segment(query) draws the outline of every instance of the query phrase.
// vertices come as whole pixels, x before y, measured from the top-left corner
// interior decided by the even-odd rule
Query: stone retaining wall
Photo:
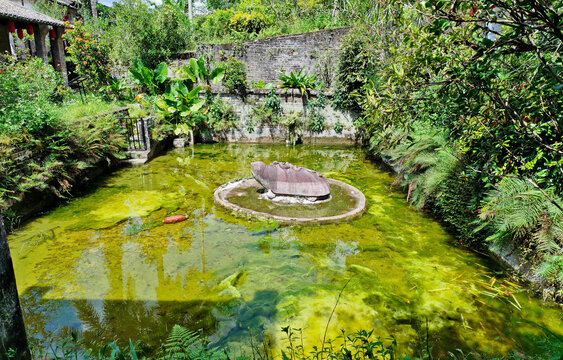
[[[238,118],[238,122],[236,128],[221,132],[215,135],[213,140],[223,142],[279,143],[289,141],[288,131],[284,126],[264,124],[258,124],[253,117],[253,112],[256,105],[263,104],[270,91],[265,89],[257,89],[249,93],[244,100],[240,96],[222,92],[216,94],[232,107]],[[318,134],[306,129],[299,131],[303,143],[356,143],[357,133],[353,125],[353,114],[336,110],[328,102],[327,106],[321,111],[325,118],[325,130]],[[282,116],[286,116],[294,112],[304,113],[303,101],[298,91],[275,90],[280,98],[280,104],[283,110]],[[339,122],[343,125],[342,133],[337,133],[334,129],[334,125]],[[309,99],[314,99],[318,93],[313,91]],[[302,116],[301,121],[306,123],[307,119]],[[324,94],[330,99],[331,94]],[[255,131],[248,131],[252,126]]]
[[[278,71],[283,70],[285,72],[293,71],[298,72],[302,67],[311,73],[317,72],[325,83],[330,82],[325,76],[333,77],[334,71],[324,75],[321,68],[332,68],[336,65],[338,49],[343,37],[349,32],[351,28],[338,28],[301,34],[297,34],[261,39],[240,43],[218,44],[198,44],[195,52],[176,54],[170,64],[172,68],[176,68],[187,63],[190,57],[195,55],[197,57],[208,54],[217,62],[228,60],[231,56],[246,64],[248,81],[278,82]]]

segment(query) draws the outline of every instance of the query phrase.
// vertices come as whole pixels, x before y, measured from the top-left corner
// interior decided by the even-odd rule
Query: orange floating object
[[[174,223],[181,222],[186,220],[186,216],[182,215],[174,215],[176,216],[172,216],[164,218],[163,223],[168,224]]]

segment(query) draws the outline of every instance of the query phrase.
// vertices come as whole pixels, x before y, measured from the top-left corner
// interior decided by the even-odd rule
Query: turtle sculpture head
[[[275,161],[269,165],[259,161],[251,163],[251,171],[254,178],[266,189],[270,191],[274,195],[302,197],[317,199],[326,199],[330,194],[330,189],[328,181],[318,172],[291,164],[286,162],[279,162]]]

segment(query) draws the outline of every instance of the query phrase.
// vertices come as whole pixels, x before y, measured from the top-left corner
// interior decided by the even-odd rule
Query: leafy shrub
[[[321,133],[325,128],[325,115],[321,112],[323,108],[324,109],[328,102],[327,98],[320,92],[316,97],[308,100],[306,104],[306,109],[308,113],[308,126],[311,131],[315,133]]]
[[[192,44],[189,21],[185,13],[173,5],[152,6],[150,2],[143,0],[121,0],[112,6],[110,22],[101,20],[96,24],[96,30],[100,32],[105,40],[112,44],[110,55],[113,62],[117,64],[127,66],[137,59],[141,59],[146,66],[153,69],[160,63],[168,59],[173,54],[184,50]]]
[[[316,112],[312,112],[309,116],[309,121],[308,125],[310,130],[315,133],[320,133],[324,130],[326,125],[325,122],[325,118],[323,114],[319,112],[315,111]]]
[[[265,99],[264,106],[272,111],[272,113],[276,115],[280,115],[283,111],[282,107],[281,106],[280,98],[277,94],[274,89],[271,89]]]
[[[494,233],[486,239],[497,246],[513,243],[519,244],[524,251],[533,251],[532,257],[537,257],[540,263],[539,268],[542,275],[549,279],[563,283],[563,210],[561,206],[563,199],[554,193],[554,188],[543,190],[532,183],[516,178],[506,177],[489,194],[485,199],[483,207],[480,212],[480,218],[493,227]]]
[[[230,20],[229,27],[233,30],[249,34],[255,33],[258,34],[263,29],[268,26],[270,22],[265,15],[259,12],[253,11],[249,13],[242,12],[236,11]]]
[[[197,28],[202,29],[204,33],[205,38],[211,38],[220,37],[224,36],[230,32],[229,28],[231,19],[234,14],[234,9],[228,9],[224,10],[220,9],[215,11],[211,14],[207,16],[196,19]]]
[[[562,284],[560,258],[563,247],[557,224],[560,220],[561,196],[563,189],[561,126],[563,107],[560,50],[562,43],[559,29],[543,15],[556,16],[553,7],[543,4],[533,8],[517,3],[491,8],[486,1],[475,3],[463,1],[445,11],[444,2],[417,3],[417,10],[393,13],[389,20],[394,26],[383,37],[380,24],[355,33],[343,46],[336,90],[340,104],[353,109],[360,105],[362,110],[361,126],[373,144],[383,143],[390,149],[383,152],[394,156],[394,163],[402,166],[410,201],[431,209],[456,227],[465,239],[481,240],[487,238],[489,247],[503,244],[528,260],[549,282]],[[482,206],[481,216],[471,228],[471,220]],[[502,34],[496,34],[490,24],[502,26]]]
[[[74,59],[78,74],[84,77],[88,86],[94,90],[111,83],[110,64],[109,53],[110,49],[109,45],[92,34],[86,31],[81,22],[77,21],[72,27],[69,23],[65,23],[65,32],[63,37],[69,44],[67,48],[69,53]]]
[[[284,116],[279,119],[279,124],[286,130],[287,134],[287,140],[290,144],[295,145],[301,141],[301,132],[303,128],[303,123],[302,119],[303,115],[301,112],[292,112]]]
[[[299,90],[302,95],[308,97],[309,91],[315,89],[319,89],[323,86],[314,75],[310,75],[301,68],[296,74],[292,71],[288,74],[280,71],[278,79],[280,80],[279,87],[283,89],[295,89]]]
[[[343,131],[344,126],[343,125],[340,121],[338,121],[334,124],[333,128],[334,130],[337,134],[341,134]]]
[[[156,95],[157,93],[161,93],[161,85],[167,80],[168,74],[168,69],[166,63],[162,62],[153,70],[149,68],[143,64],[142,60],[138,59],[138,60],[133,61],[132,65],[129,70],[129,74],[132,79],[137,83],[142,86],[145,91],[152,95]]]
[[[244,63],[232,58],[225,63],[225,73],[224,77],[222,81],[223,86],[231,93],[237,94],[244,98],[248,91],[248,85],[246,68]]]
[[[378,60],[373,49],[373,40],[369,33],[363,28],[359,28],[350,32],[344,39],[340,47],[336,76],[334,80],[334,86],[335,92],[333,100],[336,107],[340,109],[348,109],[359,113],[361,108],[356,99],[355,93],[360,92],[361,94],[363,88],[375,74],[378,64]]]
[[[66,197],[74,185],[80,170],[90,166],[87,160],[105,159],[110,162],[123,156],[121,151],[125,148],[124,140],[118,123],[112,116],[104,117],[62,120],[47,132],[33,135],[6,135],[0,136],[0,158],[2,162],[0,169],[0,207],[8,205],[10,200],[19,197],[22,192],[35,189],[48,190],[59,197]],[[28,159],[21,160],[22,153]]]
[[[50,66],[43,63],[41,59],[34,57],[28,57],[24,60],[18,61],[13,57],[7,55],[0,57],[0,133],[13,134],[27,132],[34,134],[49,133],[58,122],[52,113],[52,100],[62,82],[58,73]]]
[[[228,106],[223,100],[218,97],[215,97],[208,101],[209,106],[206,114],[207,120],[207,126],[214,131],[224,131],[233,128],[236,124],[238,119],[232,107]]]
[[[256,123],[260,126],[267,125],[271,125],[278,124],[280,120],[280,117],[283,111],[281,105],[279,96],[276,93],[274,89],[272,89],[266,97],[264,103],[253,107],[252,113],[253,125]]]

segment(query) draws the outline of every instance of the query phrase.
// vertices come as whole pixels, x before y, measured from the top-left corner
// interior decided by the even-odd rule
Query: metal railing
[[[148,137],[148,120],[140,117],[124,117],[120,119],[120,122],[125,131],[125,134],[128,146],[128,150],[135,150],[144,151],[149,150],[149,146],[150,140]]]

